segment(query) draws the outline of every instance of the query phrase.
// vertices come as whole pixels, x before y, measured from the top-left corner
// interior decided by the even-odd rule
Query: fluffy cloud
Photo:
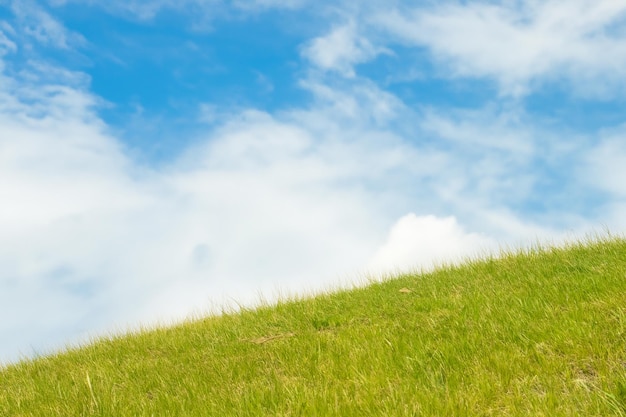
[[[611,85],[622,89],[626,65],[626,32],[617,26],[626,18],[626,4],[610,0],[551,0],[540,2],[533,1],[517,2],[474,2],[463,4],[449,2],[426,8],[388,12],[377,18],[380,25],[407,44],[427,47],[445,69],[443,73],[452,77],[488,77],[497,81],[503,95],[524,96],[535,86],[547,79],[557,80],[564,77],[570,81],[570,86],[585,94],[611,94]]]
[[[392,228],[384,245],[380,247],[369,264],[369,269],[376,275],[393,272],[408,272],[414,270],[428,270],[442,264],[475,257],[479,255],[483,256],[496,248],[494,240],[479,234],[465,232],[454,217],[440,218],[431,215],[427,216],[418,216],[412,213],[399,219]]]

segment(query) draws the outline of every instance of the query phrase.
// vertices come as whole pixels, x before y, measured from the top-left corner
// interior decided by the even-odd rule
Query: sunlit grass
[[[491,416],[626,416],[626,240],[606,239],[556,249],[534,250],[437,270],[429,274],[400,277],[360,288],[233,313],[99,342],[76,350],[13,365],[0,371],[0,416]]]

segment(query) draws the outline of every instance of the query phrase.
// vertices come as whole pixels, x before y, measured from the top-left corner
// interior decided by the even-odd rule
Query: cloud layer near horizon
[[[5,23],[0,28],[0,212],[0,339],[0,362],[57,347],[63,343],[124,326],[179,318],[215,305],[233,302],[254,303],[258,298],[327,288],[375,274],[420,268],[498,249],[498,245],[534,243],[536,239],[559,239],[606,226],[625,228],[626,192],[621,179],[626,154],[623,125],[582,133],[527,111],[523,101],[537,85],[562,77],[582,92],[622,89],[622,68],[587,52],[599,45],[611,45],[619,62],[622,29],[609,30],[624,13],[609,2],[529,2],[519,10],[507,5],[462,5],[454,2],[438,7],[408,9],[400,2],[384,16],[374,0],[354,9],[346,6],[331,25],[324,25],[298,47],[304,68],[297,82],[311,100],[272,111],[245,105],[235,109],[215,103],[197,102],[198,111],[219,108],[219,113],[199,118],[195,136],[167,161],[147,164],[98,113],[107,103],[91,91],[89,75],[33,56],[26,64],[11,57],[40,43],[46,48],[71,49],[90,42],[31,1],[12,9],[22,28]],[[360,74],[359,65],[380,59],[398,59],[397,42],[433,53],[433,64],[446,79],[487,78],[498,91],[483,104],[471,108],[427,102],[411,106],[383,82]],[[201,4],[161,2],[101,4],[111,13],[131,14],[140,21],[154,19],[162,9],[186,10]],[[237,9],[242,13],[259,13],[274,6],[286,11],[309,7],[307,2],[259,1]],[[460,18],[490,44],[477,49],[471,37],[460,36],[456,25]],[[541,40],[548,34],[572,48],[555,54]],[[500,47],[501,35],[528,53],[511,57]],[[557,9],[576,16],[568,23],[553,19]],[[414,31],[420,21],[440,37]]]

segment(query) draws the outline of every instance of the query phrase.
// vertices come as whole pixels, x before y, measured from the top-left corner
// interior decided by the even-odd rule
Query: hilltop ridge
[[[359,288],[320,295],[188,322],[180,325],[101,340],[84,347],[8,366],[0,371],[0,415],[7,416],[351,416],[521,416],[532,415],[559,416],[626,416],[626,240],[612,238],[571,244],[563,248],[534,249],[440,269],[428,274],[405,275]]]

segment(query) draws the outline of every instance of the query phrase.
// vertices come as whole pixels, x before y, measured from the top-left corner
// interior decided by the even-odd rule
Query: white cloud
[[[331,71],[335,71],[347,77],[355,77],[354,65],[368,61],[374,58],[381,53],[385,52],[385,49],[374,46],[368,39],[358,33],[358,28],[354,22],[348,22],[348,23],[335,27],[326,35],[313,39],[304,46],[302,50],[303,55],[316,66],[322,70]]]
[[[485,255],[496,249],[496,242],[492,239],[476,233],[466,233],[454,217],[439,218],[433,215],[419,216],[412,213],[401,217],[392,228],[386,242],[378,250],[368,265],[370,271],[376,275],[388,273],[407,272],[414,270],[429,270],[446,262],[453,262]]]
[[[621,25],[626,17],[626,3],[609,0],[552,0],[548,1],[449,3],[402,12],[395,10],[381,15],[377,19],[382,27],[409,44],[427,47],[446,69],[450,77],[488,77],[497,81],[503,95],[522,96],[546,80],[558,80],[564,76],[573,88],[582,93],[610,93],[611,86],[618,86],[622,92],[626,70],[626,32]]]

